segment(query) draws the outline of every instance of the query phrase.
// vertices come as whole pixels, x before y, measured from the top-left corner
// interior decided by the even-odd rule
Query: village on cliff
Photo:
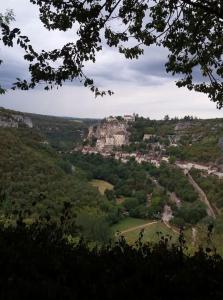
[[[134,121],[135,122],[136,114],[131,115],[126,115],[122,117],[115,117],[111,116],[103,120],[98,124],[89,127],[88,134],[85,140],[84,146],[80,147],[81,146],[76,147],[73,151],[80,151],[84,154],[99,154],[106,158],[112,157],[126,164],[129,160],[133,159],[140,164],[144,162],[150,163],[158,167],[159,167],[162,162],[170,163],[170,158],[166,153],[166,147],[158,141],[153,141],[156,135],[152,134],[144,134],[142,141],[150,143],[150,150],[146,153],[141,153],[140,151],[128,152],[122,148],[130,143],[130,134],[128,129]],[[219,170],[216,166],[186,161],[175,160],[174,164],[186,172],[193,168],[206,172],[208,175],[211,174],[215,175],[220,178],[223,178],[223,172]],[[177,138],[170,138],[170,146],[178,147],[178,142]],[[183,125],[180,123],[175,126],[176,131],[180,130]]]

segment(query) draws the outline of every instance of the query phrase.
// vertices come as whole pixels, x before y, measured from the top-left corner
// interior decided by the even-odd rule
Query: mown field
[[[146,242],[155,242],[159,241],[162,236],[167,236],[171,237],[171,241],[176,241],[177,239],[177,235],[170,229],[166,227],[166,225],[159,221],[155,223],[150,225],[146,225],[146,224],[154,222],[153,220],[146,220],[131,218],[126,218],[117,224],[112,227],[113,233],[120,232],[130,244],[133,244],[139,237],[141,231],[142,231],[143,227],[137,228],[139,226],[145,225],[145,227],[143,231],[143,241]],[[128,230],[127,232],[122,232],[125,231]]]
[[[94,179],[90,181],[90,184],[95,187],[98,188],[99,192],[103,195],[104,195],[106,189],[108,190],[112,190],[114,186],[108,182],[103,180]]]
[[[149,222],[149,220],[145,220],[141,219],[128,217],[122,220],[117,224],[115,224],[112,228],[112,229],[114,233],[118,231],[120,232],[128,229],[134,227],[143,225]]]
[[[151,220],[146,220],[134,218],[129,217],[112,226],[112,231],[114,235],[118,233],[125,237],[126,241],[131,244],[135,243],[139,237],[142,228],[136,228],[139,226],[145,225],[143,232],[143,242],[157,242],[163,237],[168,237],[170,240],[170,242],[178,242],[179,235],[169,228],[162,222],[158,220],[155,224],[147,225],[146,224],[154,222]],[[184,230],[185,246],[185,251],[190,254],[191,254],[198,250],[200,247],[207,248],[207,247],[212,249],[216,248],[217,252],[221,255],[223,255],[223,251],[222,247],[223,241],[223,234],[217,233],[214,228],[211,237],[210,241],[208,241],[208,233],[207,226],[203,225],[196,225],[196,235],[194,239],[192,237],[192,229],[193,228],[189,227]]]

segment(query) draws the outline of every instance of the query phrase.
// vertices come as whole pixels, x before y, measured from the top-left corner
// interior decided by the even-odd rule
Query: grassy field
[[[171,236],[173,241],[177,240],[177,235],[170,229],[165,226],[162,222],[158,222],[155,224],[150,225],[146,227],[145,227],[143,235],[143,241],[148,242],[156,242],[160,240],[161,236],[165,236],[167,235]],[[131,218],[126,218],[117,224],[113,226],[113,232],[122,231],[135,227],[140,226],[151,222],[153,221],[139,219]],[[140,227],[140,229],[136,229],[123,234],[123,235],[130,244],[132,244],[138,239],[141,229]]]
[[[185,252],[191,254],[198,250],[201,245],[204,248],[209,247],[213,248],[214,246],[217,250],[217,254],[218,253],[223,256],[223,234],[218,234],[214,231],[211,244],[208,245],[207,240],[207,226],[199,225],[195,227],[197,231],[196,238],[195,242],[192,241],[192,228],[188,228],[184,230],[184,235],[186,242],[186,247]],[[139,226],[152,222],[153,221],[134,218],[129,217],[121,221],[117,225],[112,226],[112,230],[114,234],[118,231],[121,232],[131,228],[135,230],[133,230],[122,234],[129,244],[134,244],[139,237],[141,229],[135,229],[133,228]],[[143,242],[158,242],[162,236],[171,236],[171,242],[178,242],[178,234],[175,233],[170,229],[162,222],[159,221],[155,224],[150,225],[145,227],[143,235]]]
[[[98,188],[99,191],[103,196],[106,189],[111,190],[113,189],[113,185],[108,182],[102,180],[94,179],[90,181],[90,184],[95,187]]]
[[[121,221],[117,224],[115,224],[112,228],[112,229],[114,233],[118,231],[120,231],[120,232],[130,228],[138,226],[143,225],[149,222],[149,220],[145,220],[141,219],[128,217],[129,218],[126,218]]]
[[[175,241],[177,237],[175,233],[173,232],[163,224],[160,222],[156,224],[153,224],[145,228],[143,234],[143,241],[146,242],[155,242],[159,241],[162,236],[171,236],[172,241]],[[138,238],[141,230],[139,229],[140,230],[135,230],[124,234],[124,235],[126,239],[129,243],[134,243]]]

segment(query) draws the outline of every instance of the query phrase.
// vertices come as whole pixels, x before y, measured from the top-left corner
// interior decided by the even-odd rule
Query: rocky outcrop
[[[192,127],[193,123],[192,125],[192,122],[188,122],[188,121],[186,122],[181,122],[177,123],[174,129],[176,131],[184,131]]]
[[[87,138],[90,142],[95,141],[95,145],[98,150],[109,150],[116,146],[120,146],[125,145],[129,143],[129,133],[127,130],[128,126],[126,122],[117,120],[118,119],[113,118],[113,119],[106,120],[102,122],[98,125],[90,127],[89,129],[88,136]]]
[[[4,110],[0,110],[0,127],[7,128],[14,128],[25,127],[32,128],[33,126],[32,120],[29,117],[22,114],[15,114],[7,112]]]

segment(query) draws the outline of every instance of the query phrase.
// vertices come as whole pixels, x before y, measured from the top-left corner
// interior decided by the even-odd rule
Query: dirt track
[[[123,234],[133,231],[141,229],[143,229],[152,225],[158,223],[158,221],[155,221],[151,222],[141,225],[133,227],[130,228],[122,231],[119,233]]]

